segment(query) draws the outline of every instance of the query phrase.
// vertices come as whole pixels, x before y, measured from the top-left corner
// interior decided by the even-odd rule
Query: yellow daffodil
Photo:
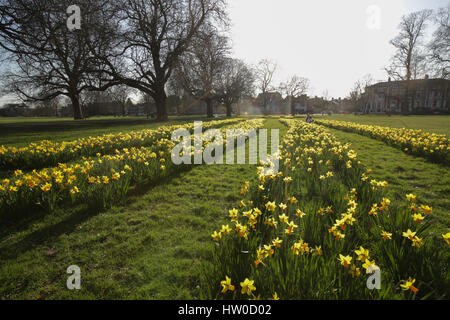
[[[253,290],[254,292],[256,289],[256,287],[252,284],[254,284],[254,280],[250,280],[247,278],[242,282],[240,284],[242,288],[241,293],[242,294],[243,294],[251,295]]]
[[[275,212],[276,206],[275,202],[270,202],[270,201],[265,204],[266,209],[273,212],[274,210]]]
[[[285,229],[285,233],[289,235],[293,235],[292,234],[294,230],[294,229],[298,227],[299,226],[295,225],[293,221],[292,221],[288,223],[288,227]]]
[[[220,233],[225,234],[229,234],[227,233],[231,232],[232,229],[227,225],[222,225],[222,229],[221,229]]]
[[[352,257],[348,255],[346,256],[345,256],[341,254],[339,254],[339,258],[338,259],[340,262],[342,266],[347,267],[351,264]]]
[[[415,246],[419,248],[420,247],[423,245],[423,239],[416,236],[412,239],[412,246]]]
[[[219,231],[219,234],[217,231],[213,231],[215,232],[210,236],[214,239],[213,240],[217,241],[221,239],[222,235]]]
[[[390,239],[392,239],[392,233],[386,232],[387,231],[382,231],[381,235],[382,235],[383,240]]]
[[[352,265],[349,271],[349,272],[352,276],[352,278],[360,275],[361,274],[360,269],[361,268],[354,266],[356,265]]]
[[[281,240],[277,237],[276,239],[272,240],[272,243],[275,247],[280,248],[281,246],[281,242],[282,244],[283,240]]]
[[[368,259],[367,258],[362,266],[363,268],[367,270],[369,267],[377,265],[375,263],[375,260],[371,261]]]
[[[419,223],[425,218],[419,213],[417,214],[413,214],[412,217],[415,222]]]
[[[445,234],[442,234],[442,236],[445,242],[449,245],[450,245],[450,232],[449,232]]]
[[[404,281],[405,283],[400,285],[403,291],[411,290],[413,293],[417,293],[419,290],[412,284],[414,284],[416,280],[409,277],[410,278],[406,281]]]
[[[405,237],[411,240],[413,240],[413,239],[416,234],[416,232],[412,232],[409,228],[407,231],[408,232],[403,232],[403,237]]]
[[[318,256],[322,255],[322,252],[321,245],[317,246],[315,246],[314,250],[313,255],[320,255]]]
[[[422,211],[427,214],[431,214],[432,212],[432,207],[430,207],[426,205],[421,205],[420,207],[421,211]]]
[[[359,250],[355,250],[355,253],[358,255],[357,260],[360,261],[364,262],[371,257],[369,255],[369,250],[365,249],[364,249],[361,245]]]
[[[291,204],[297,203],[299,201],[293,196],[289,198],[288,199]]]
[[[297,209],[296,212],[296,216],[299,216],[297,217],[303,218],[306,214],[302,211],[299,209]]]
[[[279,218],[280,222],[287,223],[288,223],[288,221],[289,217],[287,216],[283,213],[284,214],[279,215]]]
[[[48,183],[44,184],[42,187],[41,185],[41,189],[44,193],[45,192],[51,191],[50,190],[52,186],[52,184],[51,183]]]
[[[228,291],[233,291],[235,290],[235,286],[231,284],[231,277],[230,279],[227,275],[226,278],[226,279],[222,281],[221,280],[222,289],[221,293],[226,293]]]
[[[78,190],[77,186],[74,186],[69,192],[70,194],[74,194],[79,193],[79,188]]]
[[[304,242],[301,238],[298,242],[294,243],[292,247],[291,248],[294,254],[297,255],[302,254],[309,253],[310,249],[308,243]]]

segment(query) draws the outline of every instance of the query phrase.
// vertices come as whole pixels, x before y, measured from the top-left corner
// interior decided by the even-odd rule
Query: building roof
[[[441,78],[437,78],[433,79],[417,79],[411,80],[409,81],[410,85],[416,85],[416,86],[428,84],[426,85],[433,85],[438,84],[449,83],[450,85],[450,80]],[[367,88],[383,87],[388,86],[394,86],[406,84],[407,80],[393,80],[391,81],[379,82],[370,86],[367,86]]]

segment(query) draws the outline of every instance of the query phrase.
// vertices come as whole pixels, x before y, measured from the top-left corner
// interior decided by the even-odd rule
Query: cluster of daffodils
[[[234,230],[240,238],[248,239],[248,236],[251,229],[254,229],[258,221],[258,217],[262,215],[262,212],[257,208],[251,208],[248,210],[240,213],[238,209],[234,208],[229,211],[229,216],[230,220],[234,225],[233,229],[230,228],[229,225],[223,225],[219,232],[215,231],[211,236],[215,241],[219,241],[224,236],[230,234],[230,231]],[[252,205],[249,201],[246,205],[242,200],[240,204],[242,208]],[[238,219],[241,217],[245,217],[247,221],[241,221],[244,219]]]
[[[366,170],[348,144],[342,144],[324,127],[287,118],[280,119],[288,128],[279,152],[276,157],[280,164],[278,172],[267,170],[274,160],[261,162],[256,171],[255,181],[246,181],[240,188],[240,195],[248,195],[249,199],[242,199],[236,207],[228,211],[230,222],[210,235],[217,243],[215,254],[216,268],[214,275],[242,277],[243,272],[256,283],[262,295],[269,296],[277,292],[287,299],[304,298],[362,298],[374,298],[374,292],[368,292],[364,282],[357,279],[364,272],[369,274],[379,269],[386,273],[410,266],[402,272],[402,279],[413,273],[419,280],[427,277],[427,268],[411,266],[408,255],[402,255],[403,250],[398,250],[399,246],[405,246],[402,236],[410,240],[414,248],[414,254],[429,255],[428,248],[421,248],[426,242],[422,228],[412,231],[413,223],[427,224],[425,215],[432,213],[432,208],[422,204],[418,205],[413,194],[406,195],[412,218],[404,214],[404,206],[395,203],[383,195],[383,189],[389,185],[386,181],[376,181],[370,177],[371,170]],[[401,289],[419,292],[414,286],[416,279],[402,280]],[[397,283],[384,283],[391,297],[398,297]],[[230,291],[231,282],[228,277],[221,283],[225,291]],[[370,243],[370,251],[377,254],[377,263],[371,256],[366,243]],[[445,242],[450,244],[450,233],[441,235]],[[330,268],[337,264],[336,259],[344,268]],[[396,277],[392,274],[383,279],[391,279]],[[350,254],[344,251],[353,248]],[[221,297],[223,292],[214,297]]]
[[[412,246],[416,246],[419,247],[423,244],[422,241],[423,239],[416,236],[416,232],[412,232],[409,228],[406,232],[403,232],[403,237],[407,238],[412,241]]]
[[[375,264],[375,260],[370,260],[369,250],[364,248],[361,245],[359,249],[354,250],[354,252],[357,256],[355,260],[353,258],[351,255],[345,255],[339,254],[338,260],[342,266],[349,269],[349,273],[354,277],[361,275],[361,267],[365,269],[367,273],[373,273],[374,269],[375,270],[380,268]],[[360,266],[357,265],[357,262],[359,262]],[[351,262],[355,261],[355,263]]]
[[[169,137],[155,140],[150,147],[138,147],[124,148],[120,150],[116,149],[110,154],[103,154],[98,153],[93,157],[82,157],[79,161],[71,163],[59,163],[56,167],[33,171],[24,173],[21,169],[16,170],[13,175],[0,181],[0,213],[28,209],[35,205],[42,205],[53,211],[58,203],[63,203],[68,200],[72,202],[86,200],[89,204],[92,199],[101,206],[107,206],[112,199],[124,197],[130,185],[140,183],[149,183],[160,177],[170,174],[183,166],[176,166],[171,160],[171,153],[176,143],[170,139],[172,127],[164,135]],[[246,130],[253,128],[258,128],[263,125],[261,120],[254,120],[244,121],[234,126],[225,126],[220,130],[224,135],[227,128],[242,128]],[[203,140],[202,151],[211,141]],[[194,153],[192,145],[191,147],[191,157]],[[162,128],[157,130],[162,132]]]
[[[362,181],[369,182],[373,190],[380,190],[388,186],[387,181],[378,181],[374,179],[369,179],[371,171],[370,169],[364,172],[359,172],[363,169],[362,162],[357,159],[357,154],[354,150],[350,149],[350,144],[343,144],[338,141],[335,136],[331,134],[322,127],[314,125],[310,125],[290,119],[280,120],[291,128],[286,136],[281,152],[283,155],[285,167],[293,171],[300,169],[305,170],[309,175],[306,177],[311,185],[311,191],[318,181],[324,193],[326,190],[325,186],[331,184],[339,177],[336,177],[336,171],[348,170],[350,172],[356,172]]]
[[[336,219],[334,224],[328,231],[333,234],[335,240],[337,240],[345,238],[345,234],[343,233],[346,229],[347,225],[352,225],[357,220],[353,217],[355,216],[357,204],[356,199],[357,191],[353,188],[350,193],[350,195],[345,197],[344,200],[348,200],[348,208],[346,212],[341,214],[341,219]]]
[[[404,152],[416,154],[441,162],[446,163],[450,163],[450,145],[449,140],[445,135],[426,132],[419,130],[400,128],[385,127],[370,125],[366,125],[350,122],[330,120],[320,120],[315,121],[318,123],[329,127],[369,136],[383,141],[389,144],[401,148]]]
[[[252,297],[253,300],[261,300],[261,296],[260,295],[256,296],[255,295],[256,288],[254,284],[255,281],[247,278],[245,278],[245,280],[241,282],[240,281],[240,286],[241,290],[240,291],[241,295],[248,296]],[[222,294],[226,294],[227,292],[234,293],[236,287],[232,284],[231,279],[230,277],[226,276],[225,279],[220,282],[222,288],[221,291]],[[279,300],[279,298],[276,292],[272,295],[272,300]]]
[[[419,208],[417,204],[416,203],[416,196],[413,194],[406,194],[406,197],[409,203],[409,209],[411,212],[413,220],[418,223],[420,223],[426,218],[422,214],[428,215],[432,214],[432,207],[425,205],[421,204]]]
[[[173,141],[162,139],[155,143],[154,147],[149,149],[143,147],[117,150],[114,155],[99,155],[94,158],[84,158],[81,162],[71,164],[61,163],[56,167],[24,173],[20,170],[15,171],[13,177],[3,179],[0,185],[0,211],[13,211],[27,206],[42,205],[47,206],[51,211],[58,203],[62,203],[69,198],[73,201],[79,199],[100,198],[118,196],[123,196],[131,182],[137,182],[146,177],[154,177],[164,172],[166,168],[166,163],[170,156],[169,150],[173,145]]]
[[[56,142],[47,140],[31,143],[24,147],[4,146],[0,146],[0,168],[5,170],[22,169],[38,169],[46,166],[50,166],[75,160],[84,157],[94,156],[98,153],[104,154],[111,153],[118,149],[136,147],[151,146],[157,141],[164,138],[169,140],[173,131],[182,128],[192,131],[194,126],[193,122],[192,124],[162,126],[155,129],[147,129],[114,134],[106,134],[99,136],[82,138],[72,141]],[[236,119],[209,121],[202,124],[205,129],[238,122],[243,119]]]

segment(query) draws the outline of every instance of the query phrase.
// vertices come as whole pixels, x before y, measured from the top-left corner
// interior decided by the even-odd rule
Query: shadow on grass
[[[174,119],[170,119],[166,121],[159,121],[155,119],[148,119],[144,118],[140,119],[111,119],[87,120],[74,120],[31,122],[26,122],[8,123],[0,124],[0,134],[12,135],[15,134],[47,132],[56,132],[76,130],[102,129],[111,127],[115,127],[151,124],[161,123],[161,124],[165,123],[170,124],[174,122],[194,120],[208,121],[217,120],[216,118],[209,118],[201,115],[196,117],[188,116],[181,116]],[[227,119],[224,117],[220,117],[220,119]]]
[[[20,240],[9,243],[1,248],[2,253],[0,255],[1,259],[12,259],[17,257],[17,255],[24,253],[35,247],[51,240],[63,234],[73,232],[77,225],[107,210],[108,208],[101,210],[91,208],[84,204],[68,210],[73,212],[64,215],[63,211],[67,210],[67,204],[59,209],[47,221],[42,221],[45,225],[37,230],[26,235]],[[0,218],[0,241],[2,241],[11,234],[27,230],[35,222],[46,218],[50,213],[40,210],[31,216],[22,214],[20,215],[10,215]],[[131,186],[125,198],[113,203],[119,207],[125,207],[132,203],[131,197],[141,196],[156,187],[167,183],[176,178],[180,178],[182,174],[189,171],[195,167],[195,165],[183,165],[174,172],[155,180],[144,182]],[[247,138],[244,143],[248,143]],[[59,216],[61,221],[57,221]],[[224,152],[224,158],[227,152]]]
[[[51,242],[51,238],[56,238],[63,234],[73,232],[78,225],[91,218],[109,209],[107,208],[101,210],[88,207],[85,205],[80,205],[71,211],[74,211],[62,220],[56,223],[49,221],[47,225],[27,235],[22,239],[2,247],[0,255],[1,259],[14,259],[20,254],[22,254],[46,242]],[[151,182],[143,183],[131,187],[125,199],[121,202],[114,203],[119,206],[127,206],[130,202],[130,197],[142,195],[150,191],[154,188],[169,182],[173,179],[178,178],[184,173],[191,170],[195,166],[184,166],[174,173]],[[8,235],[25,230],[34,222],[45,217],[48,213],[41,209],[39,212],[31,217],[23,216],[14,220],[10,220],[5,223],[5,217],[0,220],[0,231],[1,237],[0,241],[5,239]],[[65,209],[61,207],[55,214],[56,217]]]

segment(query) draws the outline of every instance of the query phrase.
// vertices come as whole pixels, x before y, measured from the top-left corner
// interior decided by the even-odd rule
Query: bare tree
[[[403,16],[399,26],[400,32],[390,43],[397,49],[391,60],[391,65],[385,69],[388,75],[398,80],[406,80],[406,87],[403,100],[401,107],[403,113],[408,113],[409,82],[415,74],[416,77],[420,66],[425,67],[425,56],[421,54],[422,42],[423,35],[427,25],[426,24],[432,16],[433,10],[423,10]],[[413,71],[417,71],[414,75]]]
[[[155,100],[154,99],[151,95],[144,93],[142,96],[141,101],[144,103],[145,107],[145,111],[147,119],[151,116],[153,119],[154,114],[152,113],[151,112],[151,106],[155,104]]]
[[[273,78],[275,73],[277,69],[277,64],[269,59],[262,59],[256,67],[255,73],[257,86],[262,94],[264,111],[264,115],[268,115],[267,109],[267,105],[270,99],[269,94],[270,91],[273,90]]]
[[[226,57],[230,49],[227,37],[218,33],[213,27],[203,27],[194,38],[190,47],[180,59],[175,73],[175,77],[183,89],[196,99],[205,102],[207,109],[207,117],[213,117],[213,103],[219,99],[220,81],[223,73],[225,69]]]
[[[58,108],[61,104],[60,97],[56,97],[52,99],[37,101],[38,102],[34,103],[36,111],[37,114],[43,116],[48,116],[53,117],[58,116]]]
[[[234,103],[238,103],[243,95],[251,96],[254,92],[254,75],[251,69],[242,61],[238,59],[227,58],[225,61],[223,70],[220,79],[219,89],[218,90],[220,102],[224,104],[226,108],[227,116],[231,116],[232,112],[232,106]]]
[[[385,69],[389,76],[398,80],[412,80],[414,64],[417,65],[423,61],[424,56],[420,54],[420,48],[422,45],[422,38],[427,25],[426,24],[432,15],[432,10],[421,10],[423,11],[414,12],[407,15],[403,16],[399,27],[400,31],[398,35],[393,39],[390,42],[396,49],[395,53],[391,60],[391,65]]]
[[[125,85],[117,85],[112,87],[111,87],[106,91],[108,95],[112,98],[112,100],[116,102],[120,105],[122,117],[126,115],[126,107],[129,96],[134,93],[134,89]]]
[[[108,99],[108,95],[106,91],[96,91],[84,90],[79,96],[80,105],[82,106],[84,111],[89,114],[89,108],[91,108],[95,105],[99,103],[105,103]],[[84,115],[87,116],[86,114]]]
[[[365,94],[366,88],[374,83],[374,79],[372,75],[370,74],[366,74],[363,78],[356,81],[354,85],[349,94],[349,98],[352,109],[351,111],[362,111],[367,101],[367,95]]]
[[[106,56],[103,61],[110,66],[106,73],[108,77],[104,80],[113,81],[118,81],[151,96],[156,104],[158,120],[167,120],[167,116],[165,87],[180,57],[189,47],[193,38],[205,23],[228,22],[224,9],[225,4],[224,0],[123,0],[122,9],[125,28],[120,34],[124,40],[121,44],[124,56],[128,64],[120,68]]]
[[[80,102],[80,94],[85,90],[94,86],[95,80],[92,76],[91,71],[100,68],[97,62],[90,53],[91,48],[96,48],[97,52],[107,51],[111,49],[111,37],[114,33],[114,11],[109,11],[110,7],[108,0],[82,0],[76,1],[82,12],[82,25],[80,30],[69,31],[66,22],[68,15],[66,11],[73,1],[65,0],[0,0],[0,46],[9,53],[9,61],[15,65],[7,76],[10,80],[7,87],[25,101],[47,101],[61,95],[69,97],[72,102],[75,120],[84,118],[83,110]]]
[[[295,75],[290,77],[287,81],[280,84],[280,89],[282,93],[286,95],[289,100],[288,112],[293,115],[295,112],[293,108],[292,99],[304,94],[306,94],[309,88],[310,84],[309,79]]]
[[[438,9],[437,13],[435,14],[434,19],[438,26],[434,33],[431,41],[428,46],[430,53],[430,59],[432,64],[435,71],[436,76],[448,79],[450,74],[450,5],[446,7]]]

